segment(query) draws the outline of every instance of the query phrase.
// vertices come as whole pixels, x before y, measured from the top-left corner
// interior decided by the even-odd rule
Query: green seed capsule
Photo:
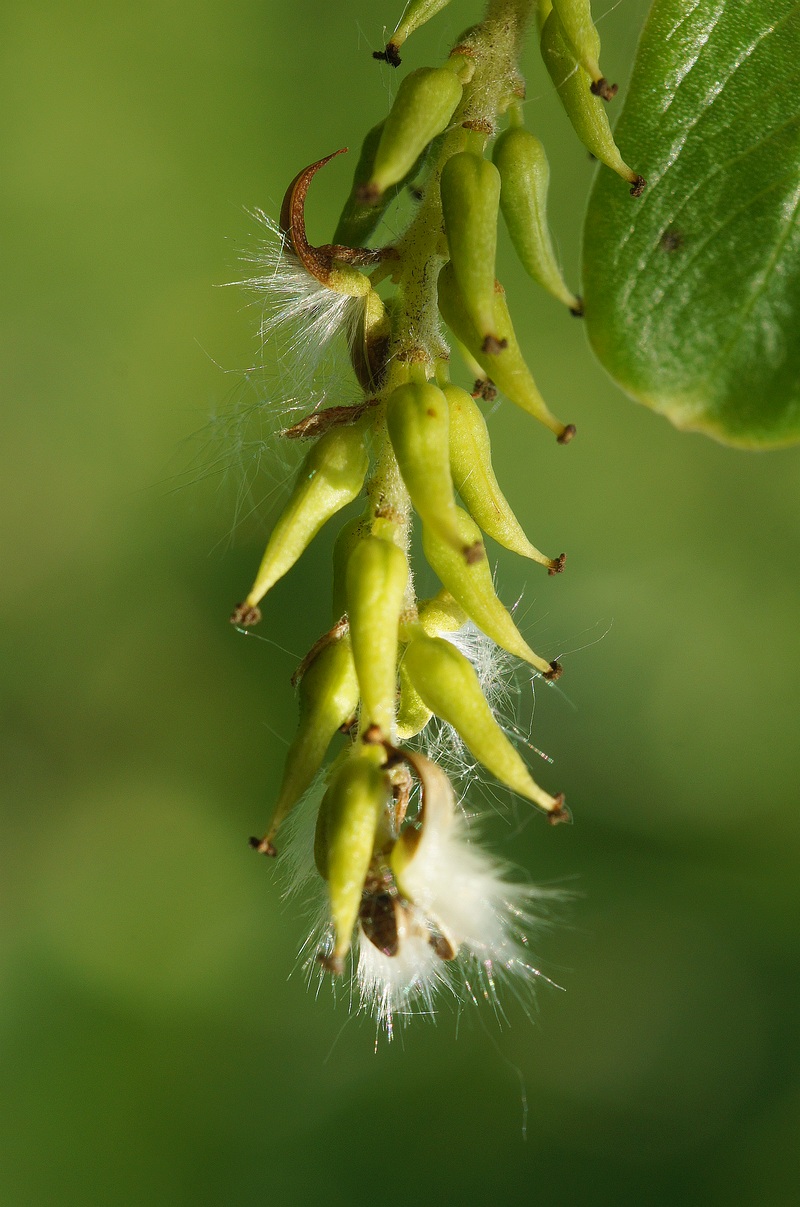
[[[450,469],[449,442],[449,418],[447,401],[441,390],[431,383],[408,382],[395,389],[388,399],[386,414],[388,430],[399,468],[415,509],[425,523],[465,558],[482,557],[482,543],[474,548],[465,547],[461,541]]]
[[[388,44],[398,50],[409,36],[433,17],[448,4],[450,0],[409,0],[398,24]]]
[[[341,971],[341,962],[349,949],[361,902],[362,891],[372,857],[377,832],[390,798],[389,780],[366,749],[349,758],[334,775],[321,807],[315,844],[316,857],[327,879],[334,934],[334,944],[331,971]]]
[[[436,715],[454,727],[476,759],[503,784],[549,812],[557,810],[561,804],[537,785],[530,775],[520,755],[510,742],[495,719],[484,697],[475,671],[469,661],[448,641],[419,634],[408,644],[403,663],[409,677],[420,696]]]
[[[408,576],[407,558],[397,546],[378,537],[370,536],[356,543],[348,561],[346,576],[346,599],[353,653],[361,698],[361,733],[375,724],[390,739],[393,735],[396,698],[396,673],[399,620],[403,605]]]
[[[564,304],[576,315],[582,312],[581,302],[567,287],[560,272],[547,223],[547,195],[549,183],[549,166],[544,148],[539,139],[521,126],[507,128],[498,138],[493,151],[493,160],[499,170],[501,181],[500,203],[504,219],[515,250],[526,272],[556,299]]]
[[[334,544],[333,557],[332,619],[335,624],[346,612],[347,605],[346,596],[346,575],[348,559],[356,545],[370,533],[371,521],[371,514],[357,516],[346,523],[341,529]]]
[[[631,195],[639,196],[647,183],[624,162],[614,140],[604,105],[600,97],[590,93],[590,76],[577,61],[568,41],[558,14],[554,9],[544,23],[541,39],[542,57],[578,137],[595,157],[631,184]]]
[[[462,298],[483,343],[495,348],[500,343],[494,328],[495,316],[494,297],[497,226],[500,198],[500,175],[495,165],[468,150],[452,155],[445,164],[441,174],[441,200],[451,262]]]
[[[377,202],[385,191],[402,180],[431,141],[446,128],[461,98],[463,87],[452,69],[442,68],[420,68],[406,76],[401,83],[392,108],[386,119],[376,154],[371,177],[360,190],[359,197],[364,202]]]
[[[362,487],[368,466],[363,426],[353,425],[335,428],[319,438],[300,467],[290,499],[275,525],[253,585],[246,599],[246,606],[252,610],[277,581],[290,570],[325,523],[343,507],[357,497]]]
[[[321,766],[331,740],[342,725],[355,715],[358,704],[359,692],[349,637],[344,635],[321,649],[305,671],[299,685],[299,719],[298,728],[287,754],[280,791],[264,842],[269,845],[283,820],[306,791]]]
[[[333,244],[349,247],[361,247],[366,245],[377,228],[387,208],[397,196],[415,177],[420,169],[423,156],[419,156],[402,179],[386,190],[377,202],[364,201],[363,192],[373,173],[376,155],[385,123],[385,118],[370,130],[365,137],[354,174],[350,193],[341,213],[333,238]]]
[[[552,0],[553,6],[561,21],[565,35],[575,57],[596,85],[601,79],[605,83],[599,66],[600,38],[592,18],[590,0]],[[592,90],[597,92],[597,86]]]
[[[545,675],[552,678],[554,674],[553,666],[531,650],[517,628],[510,614],[497,597],[490,567],[486,560],[469,565],[432,531],[423,524],[423,547],[427,560],[443,584],[474,623],[502,648],[531,665]],[[464,542],[479,538],[479,531],[467,513],[459,509],[460,529]]]
[[[536,418],[555,433],[560,442],[566,443],[574,433],[573,425],[564,425],[550,411],[538,390],[519,348],[505,301],[504,291],[496,284],[495,311],[495,328],[500,339],[505,342],[505,347],[496,353],[483,351],[483,341],[474,324],[460,292],[452,265],[448,263],[440,272],[438,286],[439,309],[446,323],[483,369],[494,384],[516,404]]]
[[[401,659],[398,671],[400,687],[400,694],[397,715],[396,731],[397,741],[404,742],[419,734],[431,720],[433,714],[431,709],[424,703],[410,679],[403,660]]]
[[[418,606],[418,620],[427,636],[437,636],[456,632],[467,623],[468,617],[464,611],[449,592],[443,589],[430,599],[420,602]]]
[[[562,563],[545,556],[529,542],[499,486],[492,467],[490,437],[482,412],[474,400],[460,387],[449,384],[442,388],[448,403],[450,415],[450,462],[454,486],[461,496],[468,510],[481,529],[505,548],[546,566],[555,573]]]

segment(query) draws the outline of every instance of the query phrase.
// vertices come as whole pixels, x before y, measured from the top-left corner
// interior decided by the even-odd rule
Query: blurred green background
[[[267,603],[261,641],[236,635],[226,617],[250,581],[276,501],[277,464],[231,419],[263,398],[253,311],[239,291],[213,287],[243,275],[238,257],[259,238],[248,207],[276,213],[285,184],[301,166],[359,136],[384,113],[398,77],[369,58],[401,3],[227,0],[119,5],[6,0],[2,14],[2,381],[4,826],[0,960],[0,1202],[5,1207],[175,1207],[448,1202],[782,1207],[797,1202],[798,1064],[798,553],[799,453],[744,455],[684,434],[622,397],[590,357],[581,327],[528,285],[505,248],[502,268],[522,340],[544,392],[581,435],[567,451],[508,404],[493,417],[496,469],[534,542],[570,556],[567,575],[552,580],[500,555],[501,590],[509,603],[524,589],[525,633],[537,648],[564,655],[563,690],[539,691],[533,738],[556,762],[540,778],[567,793],[577,824],[553,830],[521,812],[493,828],[497,848],[540,880],[577,893],[560,922],[538,942],[539,966],[567,991],[541,988],[533,1020],[508,996],[506,1023],[473,1008],[416,1021],[391,1047],[326,991],[315,1000],[295,966],[304,918],[281,902],[276,869],[247,850],[246,836],[263,826],[295,712],[288,675],[327,621],[330,537],[324,536]],[[531,49],[528,58],[531,123],[551,150],[553,221],[569,279],[577,281],[581,216],[594,168],[573,138]],[[646,4],[596,0],[610,78],[625,81]],[[407,46],[408,68],[432,61],[480,10],[458,1]],[[341,158],[316,181],[308,214],[318,242],[327,239],[353,164]]]

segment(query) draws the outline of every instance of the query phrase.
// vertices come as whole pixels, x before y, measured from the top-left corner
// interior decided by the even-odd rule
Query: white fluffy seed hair
[[[353,334],[364,309],[364,299],[339,293],[326,287],[306,270],[273,220],[261,210],[255,209],[251,214],[267,232],[253,251],[245,254],[243,259],[255,269],[254,274],[235,283],[253,293],[260,308],[259,334],[262,349],[273,344],[278,358],[289,362],[291,368],[310,380],[332,341],[341,333],[347,341]]]

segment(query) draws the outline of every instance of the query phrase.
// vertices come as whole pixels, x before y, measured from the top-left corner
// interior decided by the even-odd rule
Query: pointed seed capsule
[[[357,497],[362,487],[368,466],[368,458],[364,443],[363,424],[333,428],[318,440],[302,463],[287,505],[275,524],[254,583],[244,603],[233,613],[232,622],[241,623],[240,613],[243,609],[256,610],[256,605],[278,580],[289,571],[325,523],[343,507]]]
[[[353,654],[361,697],[360,733],[375,725],[389,740],[393,735],[397,687],[396,674],[399,619],[403,607],[408,575],[407,558],[396,545],[375,536],[368,536],[356,544],[348,560],[346,576],[346,598]]]
[[[422,699],[410,679],[403,659],[400,660],[398,672],[400,691],[397,715],[396,731],[397,741],[404,742],[419,734],[431,720],[433,714],[431,710]]]
[[[453,70],[444,67],[434,68],[420,68],[406,76],[401,83],[391,110],[385,121],[370,177],[357,194],[362,202],[377,202],[385,191],[402,180],[431,141],[446,128],[461,98],[462,86]]]
[[[591,79],[591,92],[609,102],[616,94],[618,86],[609,84],[603,75],[599,65],[600,47],[600,38],[591,14],[590,0],[553,0],[553,5],[561,20],[566,37],[576,58]]]
[[[360,906],[364,884],[372,857],[376,834],[383,814],[389,804],[390,791],[387,777],[371,756],[371,752],[364,750],[350,757],[334,776],[325,798],[318,825],[317,848],[326,873],[334,933],[333,953],[325,962],[330,971],[340,973],[343,959],[349,949]]]
[[[623,160],[614,139],[603,102],[590,91],[590,76],[576,60],[557,12],[553,10],[543,25],[541,39],[541,51],[544,62],[577,135],[591,153],[630,184],[632,196],[640,196],[646,185],[644,178],[632,170]]]
[[[394,66],[399,66],[401,61],[398,53],[400,48],[409,36],[432,18],[448,4],[450,0],[409,0],[384,52],[375,52],[374,57],[384,59]]]
[[[557,261],[547,221],[547,195],[549,183],[549,166],[543,145],[537,137],[521,126],[512,126],[499,135],[493,151],[493,160],[499,170],[501,181],[500,205],[513,246],[526,272],[555,298],[577,315],[582,314],[582,302],[566,286]]]
[[[493,163],[468,150],[452,155],[443,166],[440,183],[442,207],[452,267],[465,305],[485,348],[499,350],[503,345],[494,328],[495,318],[494,293],[497,227],[500,198],[500,175]]]
[[[476,402],[460,387],[450,384],[442,388],[448,403],[450,415],[450,460],[453,483],[473,518],[484,532],[506,548],[545,566],[552,572],[557,571],[560,562],[544,555],[529,542],[499,486],[492,467],[490,437],[482,412]]]
[[[523,639],[510,614],[497,597],[490,568],[486,559],[469,566],[431,531],[423,525],[423,547],[427,560],[444,585],[473,622],[500,647],[526,662],[548,678],[552,678],[554,673],[553,665],[533,652]],[[465,542],[479,536],[478,529],[467,513],[459,508],[460,530]]]
[[[362,515],[355,517],[342,526],[336,539],[333,550],[332,620],[335,624],[347,611],[346,589],[346,574],[349,557],[356,545],[370,533],[372,514]]]
[[[479,560],[483,555],[482,542],[466,547],[461,540],[450,468],[448,403],[442,391],[432,383],[408,382],[396,388],[389,397],[386,412],[387,427],[399,469],[415,508],[424,522],[466,560]]]
[[[349,637],[344,635],[322,647],[304,672],[299,687],[299,721],[296,733],[287,753],[281,786],[267,833],[262,841],[262,849],[272,848],[272,841],[281,823],[308,788],[322,764],[329,745],[336,732],[354,715],[358,705],[359,692]]]
[[[333,238],[334,244],[343,245],[354,248],[365,246],[377,228],[387,208],[397,196],[416,176],[421,166],[422,156],[418,157],[403,178],[385,191],[376,203],[363,200],[363,189],[373,174],[375,158],[385,123],[384,119],[370,129],[364,139],[354,174],[350,193],[344,205]]]
[[[408,644],[403,662],[411,681],[424,701],[436,715],[454,727],[476,759],[502,783],[548,812],[556,810],[560,803],[538,786],[532,778],[520,755],[503,732],[487,704],[474,669],[466,657],[448,641],[419,634]]]
[[[574,433],[573,425],[565,425],[551,413],[538,389],[519,348],[505,301],[504,291],[496,283],[495,312],[495,325],[498,336],[507,345],[497,353],[483,351],[481,338],[472,321],[457,283],[452,265],[448,263],[440,272],[438,284],[439,309],[446,323],[475,359],[491,380],[510,400],[536,418],[555,433],[559,442],[566,443]]]

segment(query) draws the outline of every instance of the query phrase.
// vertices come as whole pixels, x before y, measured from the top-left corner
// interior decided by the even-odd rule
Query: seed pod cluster
[[[271,856],[282,846],[281,824],[321,773],[334,746],[316,823],[315,860],[328,892],[330,923],[319,957],[327,970],[340,972],[355,935],[368,964],[414,950],[425,967],[485,949],[444,899],[435,860],[464,839],[455,793],[442,769],[422,752],[430,732],[452,732],[488,774],[556,822],[569,819],[563,797],[538,785],[492,708],[468,653],[475,638],[506,653],[528,677],[553,683],[563,670],[556,659],[535,652],[496,589],[488,540],[558,575],[566,556],[549,557],[530,542],[496,478],[484,403],[500,394],[540,422],[565,445],[576,429],[555,416],[540,393],[520,347],[496,266],[499,214],[523,267],[534,280],[576,315],[582,303],[562,278],[547,223],[548,164],[542,143],[522,125],[520,58],[524,32],[523,5],[510,3],[502,20],[495,0],[484,23],[467,31],[442,66],[418,68],[402,78],[389,114],[367,134],[332,243],[315,248],[305,233],[304,205],[310,181],[331,155],[301,171],[288,188],[281,216],[286,271],[297,273],[306,306],[343,314],[343,334],[362,401],[318,409],[284,434],[313,441],[273,528],[253,585],[231,618],[239,628],[259,622],[264,598],[301,556],[325,523],[354,503],[334,546],[332,622],[298,668],[299,719],[265,836],[252,844]],[[603,104],[614,93],[600,72],[598,39],[587,0],[543,0],[539,7],[542,53],[581,140],[606,164],[637,188],[640,178],[624,164],[613,140]],[[411,0],[381,57],[396,66],[404,39],[443,8],[446,0]],[[381,247],[367,249],[391,203],[413,185],[417,208],[405,232]],[[441,584],[432,598],[418,599],[410,560],[412,517],[416,515],[426,562]],[[476,383],[473,395],[453,381],[442,325],[449,329]],[[498,124],[506,114],[510,124],[497,138]]]

